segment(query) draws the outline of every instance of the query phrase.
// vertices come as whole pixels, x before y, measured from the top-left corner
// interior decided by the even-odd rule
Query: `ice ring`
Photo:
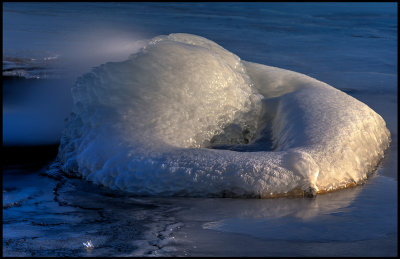
[[[72,90],[74,103],[73,111],[67,120],[59,148],[58,159],[63,171],[79,175],[98,184],[139,195],[166,196],[239,197],[267,197],[291,195],[308,195],[342,188],[363,182],[378,164],[390,142],[390,134],[383,119],[365,104],[335,88],[303,74],[274,67],[243,61],[237,56],[210,40],[194,35],[180,33],[154,37],[145,47],[122,62],[110,62],[95,68],[78,79]]]

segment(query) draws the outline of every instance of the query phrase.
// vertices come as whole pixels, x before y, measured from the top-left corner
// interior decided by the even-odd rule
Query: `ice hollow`
[[[333,190],[362,182],[377,165],[390,141],[390,134],[383,119],[366,105],[346,94],[320,81],[295,72],[245,61],[210,40],[190,34],[172,34],[156,37],[140,51],[125,61],[105,63],[79,78],[72,90],[74,102],[73,111],[67,121],[59,149],[58,159],[64,171],[81,176],[93,182],[139,195],[176,196],[196,196],[267,197],[303,193],[311,190],[320,192]],[[241,149],[217,149],[213,147],[222,145]]]

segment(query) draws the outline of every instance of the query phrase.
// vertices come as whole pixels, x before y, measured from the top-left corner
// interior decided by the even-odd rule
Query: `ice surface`
[[[231,196],[268,197],[278,195],[297,195],[308,189],[323,192],[362,182],[377,165],[390,141],[390,134],[383,119],[366,105],[346,94],[322,82],[299,73],[244,61],[215,43],[202,37],[188,34],[172,34],[156,37],[138,53],[134,54],[126,61],[106,63],[79,78],[73,90],[74,106],[62,138],[58,158],[65,171],[78,174],[95,183],[141,195],[186,196]],[[261,138],[265,127],[270,127],[274,151],[240,152],[225,150],[210,149],[216,140],[219,144],[250,144]]]
[[[37,51],[50,51],[60,56],[53,63],[64,62],[65,58],[71,58],[71,64],[62,67],[60,76],[65,77],[65,72],[82,74],[88,72],[88,67],[110,61],[124,61],[133,51],[130,46],[138,39],[149,39],[157,35],[178,32],[188,32],[211,39],[244,60],[300,72],[329,84],[368,105],[384,119],[393,139],[377,174],[373,174],[364,185],[318,196],[313,199],[281,199],[145,198],[120,196],[117,191],[107,190],[107,195],[101,192],[107,188],[92,185],[88,181],[69,178],[65,184],[53,191],[58,182],[38,176],[30,178],[25,169],[8,171],[3,168],[3,199],[7,208],[3,210],[3,256],[147,256],[162,255],[163,251],[177,249],[170,256],[352,256],[396,256],[398,250],[397,225],[397,161],[398,157],[397,68],[397,3],[200,3],[117,3],[105,2],[89,3],[26,3],[4,2],[3,7],[3,74],[16,73],[16,59],[7,64],[7,57],[22,57],[9,54],[8,50],[29,51],[24,57],[34,58]],[[59,144],[64,116],[48,116],[47,112],[55,112],[61,107],[59,98],[45,91],[38,91],[39,95],[55,100],[56,106],[47,106],[36,121],[31,117],[32,124],[17,128],[16,120],[4,119],[12,109],[24,106],[20,117],[22,121],[34,105],[25,105],[26,90],[37,89],[44,80],[39,80],[33,85],[9,87],[3,82],[3,124],[20,144],[25,145],[35,140],[40,144],[53,137],[48,123],[38,124],[40,116],[61,124],[54,129],[60,135],[51,142]],[[274,150],[270,125],[261,117],[261,125],[269,125],[263,138],[254,140],[248,144],[224,144],[231,133],[235,135],[240,127],[232,125],[224,130],[224,134],[216,136],[212,147],[247,152]],[[31,67],[24,72],[42,77],[42,72],[59,78],[60,73],[47,73],[54,67],[37,70]],[[29,161],[44,162],[43,151],[31,148],[33,155]],[[92,239],[94,249],[86,250],[82,243]],[[24,158],[16,153],[13,162],[26,164]],[[168,232],[168,226],[174,226],[178,221],[185,225]],[[41,126],[44,130],[43,139],[34,134]],[[4,91],[13,89],[18,102]],[[10,163],[8,151],[4,162]],[[252,82],[257,81],[248,69]],[[37,103],[46,104],[41,97]],[[33,185],[39,192],[31,192]],[[271,102],[270,108],[277,107]]]
[[[32,256],[67,255],[82,256],[160,256],[241,255],[268,256],[291,255],[372,255],[366,248],[373,246],[373,255],[395,255],[397,241],[396,228],[397,209],[396,180],[376,174],[366,185],[318,196],[314,199],[262,199],[177,198],[137,197],[95,186],[88,182],[71,178],[60,180],[39,176],[44,169],[27,173],[25,167],[11,172],[7,168],[4,172],[3,211],[3,254],[7,255]],[[87,249],[83,244],[92,241],[93,248]]]

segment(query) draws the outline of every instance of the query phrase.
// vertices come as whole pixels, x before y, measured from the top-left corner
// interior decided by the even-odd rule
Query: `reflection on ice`
[[[292,217],[304,220],[310,220],[325,214],[329,214],[340,210],[347,207],[355,200],[362,190],[362,187],[355,187],[336,192],[320,195],[312,199],[292,198],[261,199],[213,199],[195,200],[189,199],[188,204],[196,200],[196,207],[191,208],[191,214],[188,213],[183,216],[185,220],[201,220],[205,218],[209,219],[213,217],[218,218],[222,216],[249,219],[277,219],[287,217]],[[212,215],[201,212],[212,212]]]
[[[389,178],[376,176],[367,184],[370,189],[363,187],[355,187],[318,196],[314,199],[273,199],[261,200],[217,199],[198,200],[198,202],[192,202],[190,209],[180,211],[177,215],[182,221],[186,222],[186,226],[179,235],[180,239],[189,234],[203,233],[203,238],[217,238],[219,233],[239,234],[268,241],[275,240],[282,240],[296,242],[358,242],[362,240],[372,240],[393,235],[396,227],[389,219],[397,216],[397,206],[390,207],[397,203],[395,189],[387,192],[383,191],[384,186],[397,186],[396,182]]]

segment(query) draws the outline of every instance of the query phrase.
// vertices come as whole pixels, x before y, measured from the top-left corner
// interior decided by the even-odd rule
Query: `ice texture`
[[[72,90],[74,104],[73,111],[69,117],[61,140],[58,157],[64,171],[81,176],[95,183],[141,195],[171,196],[266,197],[303,194],[309,190],[321,192],[334,190],[364,181],[382,158],[390,142],[390,134],[383,119],[366,105],[346,94],[320,81],[296,72],[244,61],[215,43],[200,36],[180,33],[155,37],[142,49],[123,62],[110,62],[95,68],[78,79]],[[240,152],[227,149],[213,149],[213,145],[236,145],[251,147],[255,142],[258,146],[257,150],[244,149]]]

